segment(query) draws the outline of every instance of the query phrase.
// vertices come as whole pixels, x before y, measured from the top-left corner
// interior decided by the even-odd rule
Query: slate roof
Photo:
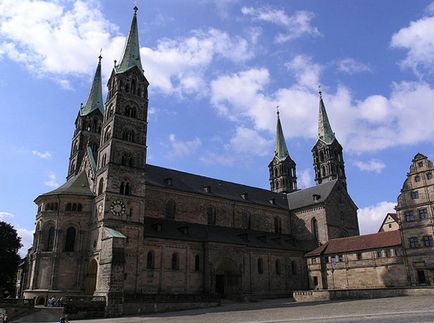
[[[120,232],[114,229],[107,227],[103,227],[103,228],[105,232],[109,237],[125,238],[127,237]]]
[[[318,139],[321,140],[327,144],[331,144],[335,139],[335,134],[332,130],[327,114],[321,93],[320,91],[319,115],[318,124]]]
[[[274,156],[279,159],[278,160],[282,161],[289,157],[289,155],[285,140],[285,139],[282,128],[279,115],[279,112],[277,112],[277,116],[276,135],[276,140],[275,145]]]
[[[401,245],[401,239],[400,230],[395,230],[393,231],[382,232],[365,235],[346,237],[345,238],[331,239],[323,245],[307,253],[304,257],[317,256],[323,254],[325,255],[330,254],[334,254],[374,249],[397,246]]]
[[[89,184],[87,177],[86,172],[82,171],[81,173],[73,177],[64,184],[56,189],[41,195],[41,196],[54,195],[62,194],[79,195],[94,196],[90,189]]]
[[[307,206],[320,203],[325,201],[329,196],[338,181],[336,179],[332,181],[326,182],[312,187],[297,191],[287,194],[288,204],[290,210],[298,209]],[[317,194],[317,199],[315,202],[313,196]]]
[[[80,116],[85,116],[90,114],[94,111],[98,111],[104,114],[103,100],[102,91],[101,68],[101,56],[99,56],[99,61],[97,67],[92,84],[90,93],[86,102],[80,109]]]
[[[268,190],[230,182],[203,176],[161,167],[147,164],[146,167],[146,183],[157,187],[174,188],[172,189],[188,192],[204,194],[210,196],[223,198],[243,202],[256,204],[284,209],[288,209],[286,195],[282,193],[275,193]],[[204,191],[206,187],[209,187],[209,192]],[[274,198],[275,204],[269,202]],[[168,179],[171,179],[171,185],[168,184]],[[241,197],[246,193],[245,198]]]
[[[185,222],[176,221],[158,218],[144,217],[144,234],[145,238],[150,237],[164,239],[168,239],[190,241],[200,241],[229,243],[249,246],[250,247],[278,249],[301,251],[306,250],[302,245],[289,235],[256,231],[213,225],[209,225]]]
[[[91,167],[94,172],[96,172],[96,163],[94,154],[91,147],[89,146],[91,145],[87,145],[87,152]]]

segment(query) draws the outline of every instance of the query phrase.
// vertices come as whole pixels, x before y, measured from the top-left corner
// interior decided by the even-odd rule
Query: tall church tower
[[[346,189],[346,180],[343,156],[342,151],[343,151],[342,147],[337,140],[329,122],[322,96],[321,90],[319,93],[320,97],[319,108],[318,131],[318,136],[317,141],[312,150],[314,164],[315,180],[317,185],[327,181],[338,179]]]
[[[99,152],[98,153],[96,198],[98,219],[103,219],[105,224],[117,226],[116,222],[121,222],[127,220],[134,221],[133,215],[144,214],[145,177],[148,97],[147,87],[149,83],[143,73],[140,57],[140,50],[138,37],[137,16],[137,7],[135,7],[132,22],[120,63],[116,66],[116,61],[108,82],[108,92]]]
[[[289,193],[297,189],[296,164],[289,155],[284,136],[279,116],[279,112],[277,112],[276,141],[274,153],[274,157],[268,166],[270,175],[269,179],[271,191],[279,193]]]
[[[99,60],[89,95],[85,105],[82,105],[75,122],[75,129],[72,141],[67,179],[69,180],[72,177],[78,174],[85,153],[88,145],[90,147],[95,157],[99,147],[104,111],[102,95],[101,66],[101,56],[99,56]]]

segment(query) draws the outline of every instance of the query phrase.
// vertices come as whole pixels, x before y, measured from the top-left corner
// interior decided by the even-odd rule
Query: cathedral
[[[122,57],[114,66],[109,80],[107,98],[103,101],[100,57],[87,101],[79,109],[73,134],[66,183],[54,190],[36,197],[37,211],[34,241],[28,255],[28,272],[22,286],[22,295],[44,305],[49,296],[82,295],[105,296],[109,311],[121,313],[128,298],[137,295],[217,295],[230,298],[279,296],[310,287],[305,254],[332,239],[359,235],[356,206],[347,191],[343,149],[332,130],[321,93],[319,98],[318,137],[312,148],[313,166],[316,185],[302,190],[297,189],[296,164],[289,154],[278,113],[274,155],[269,165],[269,190],[244,185],[147,164],[148,82],[141,64],[136,7],[134,13]]]

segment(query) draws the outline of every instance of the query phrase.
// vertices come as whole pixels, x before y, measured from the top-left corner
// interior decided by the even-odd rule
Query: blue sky
[[[291,157],[296,161],[299,187],[313,186],[311,149],[315,142],[318,108],[318,83],[321,87],[333,130],[343,146],[349,191],[359,208],[359,222],[363,233],[376,232],[386,212],[392,211],[412,158],[418,151],[433,158],[434,116],[434,1],[317,1],[149,0],[137,2],[142,64],[150,84],[150,105],[148,139],[148,163],[260,187],[268,188],[268,164],[273,154],[276,105],[280,105],[281,119]],[[28,247],[31,240],[36,208],[32,201],[40,194],[51,190],[64,182],[75,118],[81,103],[86,101],[99,53],[102,47],[104,84],[115,59],[119,60],[132,17],[133,1],[58,1],[0,0],[0,166],[0,219],[14,223]]]

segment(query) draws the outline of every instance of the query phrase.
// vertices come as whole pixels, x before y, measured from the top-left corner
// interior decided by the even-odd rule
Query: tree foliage
[[[21,259],[19,255],[18,256],[18,251],[22,245],[21,243],[21,239],[18,235],[14,227],[6,222],[0,221],[0,291],[7,291],[13,296],[15,289],[15,282],[17,270],[19,263]]]

